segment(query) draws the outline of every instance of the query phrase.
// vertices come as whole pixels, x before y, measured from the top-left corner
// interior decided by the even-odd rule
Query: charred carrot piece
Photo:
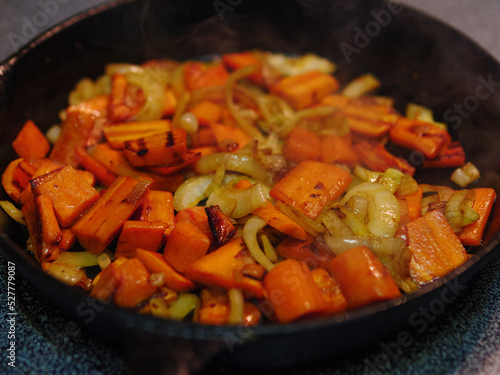
[[[191,107],[187,110],[194,115],[197,119],[199,124],[203,126],[209,126],[214,123],[218,123],[222,116],[222,107],[219,105],[209,100],[203,100]]]
[[[231,53],[222,55],[222,59],[223,63],[231,70],[237,70],[247,66],[255,66],[257,69],[257,71],[249,75],[248,78],[259,85],[264,87],[264,80],[262,72],[262,62],[254,53],[246,51],[248,52]]]
[[[173,268],[182,273],[194,262],[204,256],[207,252],[211,243],[209,237],[207,236],[190,221],[184,220],[176,223],[169,237],[163,253],[165,261],[170,264]]]
[[[239,128],[232,126],[225,125],[216,123],[211,124],[211,130],[212,130],[218,146],[223,151],[228,152],[232,152],[236,151],[240,149],[245,145],[250,142],[251,139],[246,132]]]
[[[326,301],[327,307],[325,314],[334,314],[342,312],[346,310],[347,306],[347,302],[341,290],[338,282],[334,280],[324,268],[315,268],[311,273],[316,284],[320,288],[323,297]]]
[[[395,168],[405,173],[407,173],[413,176],[415,172],[415,168],[409,164],[406,160],[395,156],[388,152],[382,144],[378,142],[374,143],[366,141],[361,141],[353,145],[354,150],[358,154],[360,162],[373,171],[383,172],[389,168]]]
[[[121,281],[113,296],[115,303],[119,306],[125,308],[133,308],[150,298],[155,292],[157,288],[151,285],[149,281],[150,273],[141,261],[136,258],[132,258],[121,264],[118,268],[122,276]]]
[[[417,284],[422,285],[447,274],[464,263],[469,259],[467,252],[442,213],[438,209],[427,213],[418,219],[407,224],[409,247],[411,253],[410,268],[410,274],[412,278]]]
[[[103,128],[103,132],[110,146],[116,149],[123,149],[125,142],[153,135],[167,132],[171,130],[171,124],[169,120],[156,120],[154,121],[138,121],[114,124],[111,124]]]
[[[205,88],[225,85],[229,74],[222,64],[217,64],[208,66],[198,62],[187,62],[184,67],[184,81],[186,86],[189,91],[192,91]]]
[[[390,299],[400,297],[401,293],[389,272],[382,264],[370,249],[364,246],[360,246],[348,250],[334,258],[328,266],[328,270],[332,276],[340,285],[343,295],[345,296],[348,308],[352,309],[376,302]]]
[[[236,228],[229,218],[223,213],[219,206],[212,206],[204,208],[207,214],[208,222],[214,238],[214,242],[217,247],[223,246],[225,244],[236,234]]]
[[[293,162],[298,163],[309,160],[319,160],[321,153],[321,142],[319,136],[311,132],[299,127],[294,127],[285,140],[283,151],[284,156],[289,160]]]
[[[326,301],[323,297],[322,292],[315,282],[313,276],[305,263],[290,259],[278,263],[265,277],[264,282],[266,293],[270,301],[274,308],[274,312],[280,323],[288,323],[298,319],[313,315],[320,315],[325,313],[328,308]]]
[[[333,165],[315,161],[304,161],[294,168],[271,189],[270,195],[284,203],[292,206],[299,210],[312,219],[315,219],[320,213],[325,205],[332,202],[342,194],[350,183],[352,179],[350,173],[346,170]]]
[[[258,298],[263,297],[263,288],[261,282],[252,278],[243,275],[242,271],[246,261],[248,261],[249,257],[241,256],[240,253],[248,252],[242,239],[238,238],[229,242],[225,245],[206,255],[194,262],[185,269],[185,276],[194,282],[210,286],[217,286],[225,289],[238,288],[247,293]]]
[[[288,259],[293,259],[304,262],[312,269],[319,267],[325,268],[334,257],[332,252],[327,247],[323,246],[316,242],[314,237],[309,236],[304,240],[300,240],[293,238],[287,238],[276,247],[276,251],[280,257]]]
[[[108,302],[112,297],[114,293],[120,285],[123,279],[121,272],[117,264],[112,263],[99,273],[97,280],[93,286],[91,291],[90,296],[104,302]]]
[[[333,76],[317,71],[311,71],[309,72],[283,78],[269,88],[272,93],[282,97],[286,100],[297,110],[303,109],[320,100],[338,89],[339,85],[337,81]]]
[[[122,122],[136,115],[141,110],[145,103],[146,99],[145,95],[142,89],[138,87],[132,87],[128,82],[124,74],[114,74],[112,78],[112,84],[110,96],[109,111],[109,117],[112,122]]]
[[[465,165],[465,152],[462,146],[459,141],[452,141],[445,151],[440,154],[435,158],[431,160],[427,159],[423,161],[423,168],[438,168],[459,167]]]
[[[79,147],[76,151],[77,154],[80,159],[80,165],[86,170],[92,173],[100,184],[108,188],[113,182],[117,176],[117,175],[110,170],[105,166],[87,153],[87,152],[83,147]]]
[[[147,222],[141,221],[129,220],[124,223],[119,236],[117,246],[115,252],[115,257],[123,256],[129,258],[134,258],[137,248],[142,248],[151,251],[158,251],[161,246],[166,226],[166,224],[159,222]]]
[[[68,107],[66,111],[66,118],[61,125],[61,132],[49,155],[51,159],[65,165],[67,164],[76,167],[80,164],[80,160],[76,152],[77,147],[87,147],[90,139],[91,140],[93,131],[96,126],[107,118],[107,108],[109,103],[108,96],[97,96],[77,105]]]
[[[476,197],[472,208],[480,215],[477,221],[462,228],[462,231],[458,233],[458,237],[463,245],[478,246],[480,245],[488,219],[496,198],[496,193],[494,189],[488,188],[475,188],[474,190]]]
[[[208,217],[204,207],[200,206],[196,206],[179,211],[175,217],[177,223],[185,220],[190,221],[199,229],[209,238],[211,243],[215,242],[214,241],[212,231],[208,222]]]
[[[320,150],[320,161],[327,163],[337,163],[346,164],[350,166],[355,165],[358,160],[358,156],[353,147],[352,146],[352,141],[349,133],[347,136],[326,136],[321,139]]]
[[[157,134],[128,141],[124,143],[124,154],[132,166],[137,167],[174,164],[180,163],[185,161],[187,151],[186,138],[186,131],[183,129],[175,129],[165,133]]]
[[[117,178],[100,199],[73,225],[72,230],[77,237],[81,245],[88,251],[94,254],[100,254],[109,244],[121,229],[124,222],[129,219],[142,202],[151,185],[151,180],[137,181],[128,177],[123,176]]]
[[[414,119],[401,118],[391,130],[390,133],[390,137],[392,142],[398,145],[422,152],[427,158],[432,159],[438,156],[441,152],[445,150],[451,142],[451,137],[447,131],[432,124]]]
[[[153,173],[160,175],[171,175],[178,172],[193,166],[201,157],[201,153],[197,153],[187,150],[186,156],[184,161],[177,163],[168,164],[162,165],[150,166],[146,167],[147,170]]]
[[[12,146],[19,157],[29,160],[43,158],[47,155],[50,149],[50,144],[43,134],[33,121],[28,120],[24,125],[12,143]]]
[[[62,227],[69,227],[88,209],[99,199],[99,192],[92,186],[75,170],[71,166],[67,166],[31,180],[31,185],[36,195],[46,195],[52,199],[54,206],[54,210],[58,219],[59,223]]]
[[[136,257],[141,260],[148,270],[152,273],[163,273],[165,280],[165,285],[176,292],[187,292],[195,289],[195,285],[188,279],[173,269],[163,258],[162,254],[149,251],[138,247],[135,254]]]

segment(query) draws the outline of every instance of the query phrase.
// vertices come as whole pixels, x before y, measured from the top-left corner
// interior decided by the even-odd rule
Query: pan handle
[[[129,374],[133,375],[137,374],[160,375],[190,375],[199,374],[206,366],[212,358],[226,349],[224,341],[217,341],[189,338],[167,337],[142,331],[129,330],[127,334],[124,347],[129,369]]]

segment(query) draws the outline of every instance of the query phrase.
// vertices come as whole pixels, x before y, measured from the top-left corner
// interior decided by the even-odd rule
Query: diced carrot
[[[399,197],[401,199],[405,201],[407,206],[408,212],[408,216],[411,221],[418,219],[420,216],[420,212],[421,204],[423,196],[423,187],[419,185],[419,189],[415,193]]]
[[[165,285],[176,292],[187,292],[195,289],[195,285],[188,279],[173,269],[163,258],[162,254],[145,250],[145,249],[137,248],[135,256],[141,260],[148,270],[152,273],[163,273],[165,280]]]
[[[189,208],[179,211],[175,217],[177,223],[181,221],[186,220],[190,221],[208,237],[213,244],[214,240],[213,235],[210,226],[208,222],[208,217],[205,210],[205,207],[197,206]]]
[[[225,245],[206,255],[194,262],[185,269],[185,276],[194,282],[210,286],[217,286],[225,289],[238,288],[247,293],[258,298],[263,297],[263,288],[261,282],[252,278],[243,275],[242,271],[246,261],[248,261],[248,257],[243,257],[239,256],[239,252],[247,252],[245,245],[241,237],[229,242]]]
[[[146,170],[159,175],[171,175],[188,168],[193,166],[201,157],[201,153],[195,153],[189,150],[188,149],[184,161],[177,163],[161,165],[151,166],[146,167]]]
[[[125,142],[157,134],[163,133],[163,134],[171,130],[171,122],[168,120],[154,120],[152,121],[139,121],[111,124],[103,128],[103,132],[110,146],[116,149],[123,149]]]
[[[122,274],[117,264],[112,263],[102,271],[99,273],[97,280],[93,286],[91,291],[90,296],[99,300],[105,302],[109,301],[114,293],[122,282],[123,278]]]
[[[307,316],[324,314],[328,308],[326,301],[323,297],[322,292],[315,282],[313,276],[305,263],[290,259],[278,263],[265,277],[264,282],[266,293],[274,309],[275,314],[280,323],[288,323]]]
[[[150,190],[147,194],[141,209],[139,220],[143,221],[158,222],[163,222],[166,226],[164,235],[168,236],[173,228],[175,223],[173,199],[173,195],[171,192],[165,191]]]
[[[209,225],[214,237],[214,242],[217,247],[223,246],[225,244],[235,235],[237,230],[235,226],[227,216],[222,211],[219,206],[211,206],[205,208],[208,220]]]
[[[225,85],[226,81],[229,76],[229,74],[222,64],[217,64],[209,66],[204,65],[198,62],[187,62],[184,67],[184,81],[188,90],[192,91],[205,88]]]
[[[184,273],[185,271],[192,263],[201,258],[207,253],[211,243],[209,238],[194,224],[188,220],[183,220],[176,223],[169,237],[163,253],[164,258],[166,262],[179,272]]]
[[[436,157],[447,148],[451,141],[451,137],[447,131],[430,123],[412,119],[405,118],[401,118],[391,130],[390,133],[390,137],[392,142],[398,145],[422,152],[427,158],[432,159]]]
[[[443,152],[433,159],[425,159],[423,163],[423,168],[437,168],[460,167],[465,164],[465,152],[462,146],[459,141],[453,141]]]
[[[58,257],[60,250],[59,244],[62,237],[62,233],[57,222],[54,212],[51,199],[45,196],[41,196],[28,202],[22,207],[22,213],[27,224],[27,228],[31,239],[31,249],[35,255],[36,259],[41,263],[54,260]]]
[[[170,117],[174,115],[177,107],[178,101],[173,90],[169,88],[168,87],[165,91],[165,103],[163,112],[163,116],[166,117]]]
[[[285,77],[269,88],[272,93],[282,97],[286,100],[297,110],[303,109],[320,100],[324,97],[338,89],[339,85],[337,81],[333,76],[317,71],[308,72],[292,76]]]
[[[26,188],[27,184],[26,179],[29,183],[30,176],[19,167],[20,163],[25,159],[20,158],[10,162],[6,169],[4,171],[2,175],[2,185],[4,189],[11,199],[16,202],[19,202],[21,195],[22,191]]]
[[[122,279],[114,294],[114,300],[117,305],[124,308],[133,308],[142,302],[147,300],[154,294],[157,289],[150,284],[149,279],[150,274],[142,262],[136,258],[132,258],[121,264],[118,268],[122,276]]]
[[[292,206],[299,210],[309,217],[315,219],[320,213],[325,205],[333,201],[343,193],[352,180],[351,174],[346,170],[333,165],[315,161],[304,161],[294,168],[271,189],[270,195],[284,203]]]
[[[112,122],[122,122],[136,115],[143,107],[146,101],[146,97],[143,91],[140,87],[132,87],[128,82],[125,75],[121,74],[114,74],[112,77],[112,84],[110,96],[109,111],[109,117]]]
[[[221,150],[227,152],[233,152],[238,150],[248,143],[251,139],[246,132],[241,129],[237,127],[224,125],[216,123],[212,123],[211,127],[218,145]]]
[[[410,268],[410,275],[415,282],[420,285],[425,284],[445,275],[464,263],[469,259],[467,252],[442,213],[438,210],[434,210],[427,213],[423,216],[407,224],[409,244],[408,247],[411,253]]]
[[[415,172],[415,168],[409,164],[406,160],[395,156],[388,152],[382,144],[378,142],[374,143],[366,141],[361,141],[353,145],[354,150],[358,154],[360,162],[373,171],[384,172],[389,168],[395,168],[405,173],[407,173],[413,176]]]
[[[203,147],[199,147],[191,148],[190,151],[194,153],[198,153],[202,156],[220,152],[220,149],[216,146],[201,146]]]
[[[401,293],[389,272],[382,264],[370,249],[364,246],[360,246],[348,250],[334,258],[328,266],[328,270],[332,276],[340,285],[343,294],[346,299],[348,308],[352,309],[376,302],[390,299],[400,297]]]
[[[12,146],[19,157],[29,160],[43,158],[47,155],[50,149],[50,145],[48,141],[32,120],[28,120],[24,125],[12,143]]]
[[[196,133],[191,135],[191,143],[193,147],[200,147],[213,146],[217,145],[217,144],[217,140],[214,132],[211,127],[201,127]],[[216,153],[220,151],[219,147],[217,146],[217,149]]]
[[[62,237],[60,243],[60,249],[63,251],[67,251],[71,249],[75,243],[77,239],[73,232],[72,232],[70,228],[64,228],[60,231],[62,232]]]
[[[124,143],[124,153],[131,165],[135,167],[152,166],[167,164],[174,164],[184,162],[187,153],[186,136],[186,130],[181,129],[174,129],[165,133],[156,134],[128,141]]]
[[[320,161],[327,163],[339,163],[346,164],[350,166],[355,165],[358,160],[358,155],[354,150],[352,146],[352,141],[349,133],[348,135],[344,136],[326,136],[321,139],[320,154]]]
[[[94,254],[100,254],[109,244],[118,233],[122,227],[123,223],[130,218],[142,202],[151,184],[150,180],[137,181],[128,177],[122,176],[115,179],[113,183],[100,199],[73,225],[72,230],[77,237],[81,245],[88,251]]]
[[[197,119],[199,124],[203,126],[208,126],[212,124],[220,121],[222,114],[222,107],[219,105],[209,100],[202,100],[187,110],[194,115]]]
[[[262,72],[262,63],[260,59],[251,52],[245,51],[246,52],[231,53],[222,55],[222,60],[225,65],[231,70],[237,70],[247,66],[255,66],[258,70],[247,77],[259,85],[264,86],[264,80]]]
[[[300,240],[293,238],[287,238],[276,247],[276,251],[281,258],[292,259],[305,262],[312,270],[318,267],[326,268],[331,260],[334,258],[333,254],[327,247],[323,246],[316,242],[314,237],[309,236],[304,240]]]
[[[258,208],[252,213],[258,216],[265,221],[269,225],[279,231],[290,236],[300,240],[306,240],[307,234],[303,228],[298,224],[283,213],[272,204],[268,202],[266,207]]]
[[[80,160],[76,152],[78,147],[87,147],[88,143],[92,136],[93,131],[97,124],[102,123],[107,117],[107,109],[109,102],[108,96],[103,95],[94,97],[77,105],[68,107],[66,111],[66,118],[61,125],[61,132],[49,155],[51,159],[64,165],[68,164],[74,167],[79,166]]]
[[[109,187],[113,182],[117,176],[110,170],[105,166],[87,153],[87,151],[82,147],[77,147],[76,153],[80,159],[80,165],[95,176],[98,182],[102,185]]]
[[[479,214],[479,219],[475,222],[463,227],[461,232],[458,233],[458,237],[464,246],[480,246],[482,238],[488,219],[496,198],[496,193],[494,189],[488,188],[475,188],[474,190],[476,197],[472,208]]]
[[[286,137],[283,149],[283,154],[287,160],[298,163],[308,160],[317,160],[320,158],[321,150],[321,142],[319,136],[311,132],[299,127],[294,127],[287,137]]]
[[[341,291],[339,283],[330,276],[326,269],[320,267],[310,271],[316,284],[320,289],[322,293],[323,297],[326,301],[327,305],[326,314],[334,314],[339,313],[345,311],[347,307],[347,303],[345,298]]]
[[[59,223],[62,227],[69,227],[87,210],[99,199],[99,192],[92,186],[75,170],[71,166],[67,166],[31,180],[31,185],[36,195],[46,195],[52,199],[55,213],[58,219]]]
[[[147,222],[141,221],[129,220],[124,223],[119,236],[117,246],[115,252],[115,257],[123,256],[129,258],[134,258],[137,248],[142,248],[151,251],[158,251],[161,246],[166,226],[166,224],[159,222]]]

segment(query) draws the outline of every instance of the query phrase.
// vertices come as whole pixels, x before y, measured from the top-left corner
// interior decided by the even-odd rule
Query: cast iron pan
[[[482,179],[474,186],[491,186],[500,192],[500,66],[494,59],[464,36],[423,14],[375,0],[327,1],[267,1],[263,0],[241,1],[150,0],[146,1],[118,1],[76,17],[50,32],[0,66],[0,170],[16,156],[9,145],[24,122],[29,118],[45,129],[58,121],[57,112],[66,106],[67,93],[81,77],[97,78],[108,62],[126,62],[139,63],[151,58],[185,59],[256,48],[292,54],[313,52],[337,62],[339,80],[344,83],[361,73],[372,72],[383,82],[382,94],[394,97],[400,111],[409,100],[434,108],[437,119],[448,121],[453,137],[462,140],[469,158],[482,172]],[[344,355],[384,340],[409,325],[420,307],[434,303],[450,291],[457,291],[486,262],[497,246],[500,238],[498,227],[490,227],[485,243],[474,251],[470,261],[443,279],[435,281],[414,294],[384,303],[380,303],[334,317],[285,325],[265,325],[250,329],[198,325],[161,320],[95,302],[82,292],[65,286],[43,273],[35,260],[25,249],[26,231],[1,212],[2,256],[16,263],[16,268],[69,316],[103,337],[123,344],[131,359],[131,370],[143,373],[175,373],[179,370],[193,371],[201,369],[211,357],[226,364],[256,368],[268,368],[310,363],[319,359]],[[416,179],[436,184],[449,184],[449,171],[419,173]],[[403,155],[403,150],[393,149],[396,153],[408,157],[417,166],[421,161],[418,154]]]

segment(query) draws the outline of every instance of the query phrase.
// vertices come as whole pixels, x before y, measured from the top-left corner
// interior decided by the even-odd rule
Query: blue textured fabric
[[[404,347],[395,345],[390,340],[362,353],[356,353],[351,357],[342,361],[328,361],[311,364],[305,367],[281,372],[272,371],[268,374],[307,375],[390,374],[500,374],[500,266],[500,254],[496,254],[492,260],[471,282],[465,291],[443,311],[436,309],[430,319],[415,325],[405,341],[412,343]],[[120,349],[105,342],[67,318],[17,272],[16,274],[16,369],[9,367],[6,355],[8,344],[8,314],[7,293],[0,293],[0,313],[2,317],[0,332],[0,346],[2,353],[0,360],[0,373],[15,374],[105,374],[109,375],[127,373],[126,359]],[[7,291],[7,262],[0,258],[0,290]],[[205,374],[234,374],[236,370],[215,366]],[[237,374],[251,374],[241,368]],[[265,371],[259,371],[259,375],[266,375]]]

